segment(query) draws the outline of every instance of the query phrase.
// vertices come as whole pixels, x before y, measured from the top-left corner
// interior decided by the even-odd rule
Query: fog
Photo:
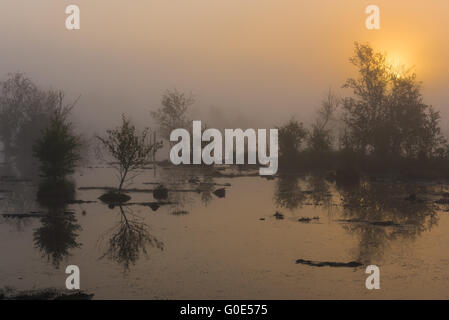
[[[194,95],[196,100],[191,117],[203,120],[213,127],[273,127],[294,116],[301,121],[308,122],[330,86],[340,95],[350,94],[340,87],[354,71],[347,60],[352,54],[354,41],[369,42],[376,50],[388,52],[395,63],[415,66],[419,77],[423,81],[425,102],[433,105],[443,114],[442,126],[446,131],[449,126],[447,102],[449,97],[447,86],[449,82],[449,53],[448,36],[449,3],[445,0],[435,0],[430,4],[423,1],[374,1],[381,9],[381,31],[370,31],[364,28],[366,6],[371,3],[355,0],[347,0],[344,5],[334,0],[321,0],[312,2],[261,0],[171,0],[140,0],[130,1],[116,0],[76,1],[38,0],[2,0],[0,15],[0,34],[2,53],[0,61],[0,75],[3,80],[9,72],[23,72],[41,87],[63,89],[70,99],[81,98],[74,113],[79,128],[90,134],[119,123],[120,113],[126,113],[141,125],[151,125],[150,109],[159,108],[161,95],[168,89],[174,88]],[[81,8],[81,30],[69,31],[65,29],[65,6],[76,3]]]

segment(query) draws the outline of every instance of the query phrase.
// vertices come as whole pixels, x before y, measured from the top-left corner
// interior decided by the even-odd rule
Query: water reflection
[[[217,220],[223,219],[225,225],[243,221],[251,227],[257,222],[251,214],[241,214],[239,208],[247,205],[250,200],[255,210],[270,210],[271,215],[278,209],[286,218],[275,222],[277,227],[270,229],[272,220],[266,219],[260,237],[272,237],[275,248],[279,248],[284,230],[293,239],[297,239],[307,251],[314,252],[298,256],[287,248],[280,251],[285,261],[294,258],[336,262],[356,261],[365,264],[381,264],[402,249],[403,244],[411,244],[425,232],[432,229],[438,222],[438,209],[434,205],[437,193],[440,198],[445,190],[433,190],[433,186],[421,186],[413,184],[363,180],[357,184],[343,185],[327,180],[327,174],[311,174],[303,176],[282,176],[271,181],[257,177],[217,177],[205,170],[177,169],[161,170],[164,174],[142,182],[150,192],[133,193],[133,203],[121,207],[117,206],[109,210],[98,202],[86,205],[90,213],[82,222],[89,226],[83,234],[83,239],[92,239],[92,233],[102,226],[114,227],[99,238],[102,245],[99,252],[92,249],[87,241],[79,251],[80,227],[73,212],[68,211],[64,204],[55,205],[48,203],[43,205],[45,216],[28,220],[40,224],[33,232],[35,246],[53,265],[48,266],[58,268],[66,257],[72,254],[79,260],[99,256],[118,268],[111,268],[110,273],[133,272],[137,275],[142,270],[133,267],[145,262],[145,256],[155,254],[164,249],[164,244],[153,236],[149,226],[145,223],[148,216],[167,224],[172,231],[185,225],[194,225],[200,216],[203,220],[211,219],[213,226],[221,227]],[[5,195],[4,203],[11,203],[11,209],[5,210],[14,213],[26,213],[33,209],[19,206],[28,202],[31,206],[36,196],[36,187],[26,187],[27,183],[0,182],[0,188],[14,191]],[[153,200],[151,190],[162,183],[169,189],[168,199],[157,201]],[[79,199],[95,200],[101,191],[93,190],[79,190]],[[175,259],[169,254],[165,254],[152,266],[159,268]],[[174,243],[180,238],[170,238],[178,233],[168,231],[163,233],[165,244]],[[407,264],[412,253],[402,257],[401,252],[392,264],[398,265]],[[264,195],[273,196],[274,202],[257,201],[258,193],[263,188]],[[307,219],[320,216],[319,224],[300,223],[297,218]],[[224,186],[229,199],[221,199],[213,193]],[[329,245],[334,251],[322,250],[321,245],[334,236],[335,241]],[[310,227],[314,233],[307,241],[303,241],[305,234],[296,230],[305,230]],[[220,214],[212,215],[205,214],[208,210],[200,207],[211,205]],[[295,210],[296,219],[289,217],[287,212],[276,207]],[[198,255],[189,262],[196,265],[203,257],[198,249]],[[220,232],[212,233],[206,234],[212,242]],[[325,217],[325,208],[332,208],[332,215]],[[198,237],[187,229],[184,237]],[[232,206],[230,211],[216,204],[221,203]],[[232,197],[239,192],[245,193],[245,197]],[[431,234],[434,239],[439,236],[439,231]],[[239,235],[244,238],[252,229]],[[94,233],[94,242],[101,234]],[[227,188],[226,182],[232,182],[232,187]],[[80,181],[80,187],[88,184],[84,181]],[[195,232],[205,232],[200,228],[195,228]],[[184,216],[172,217],[171,213]],[[247,246],[248,253],[253,248]],[[283,264],[279,268],[290,266]],[[143,188],[136,184],[136,189]],[[108,276],[103,281],[110,281]]]
[[[198,168],[191,170],[187,170],[180,168],[182,169],[176,169],[164,170],[161,176],[165,184],[167,184],[169,188],[169,200],[171,203],[170,212],[175,215],[182,215],[190,213],[191,209],[195,203],[195,198],[199,193],[201,203],[207,207],[214,198],[214,194],[218,197],[223,197],[222,193],[216,194],[217,190],[222,189],[222,185],[216,183],[213,176],[214,170],[210,168]]]
[[[332,207],[332,200],[331,185],[326,179],[324,174],[312,174],[307,177],[306,182],[307,188],[307,192],[309,196],[309,201],[311,201],[313,205],[318,206],[323,206],[326,208]]]
[[[0,206],[3,213],[15,213],[31,211],[36,209],[35,198],[36,192],[36,188],[31,181],[23,177],[15,168],[10,162],[4,166],[0,166]]]
[[[81,226],[77,222],[74,212],[68,211],[66,203],[74,198],[74,184],[66,181],[52,181],[46,180],[41,183],[37,192],[39,204],[46,210],[45,214],[40,220],[41,226],[34,231],[33,236],[35,247],[39,249],[43,256],[47,258],[52,263],[55,268],[59,268],[61,261],[70,255],[70,251],[81,246],[81,244],[77,242],[77,238],[81,230]]]
[[[301,207],[306,199],[306,194],[301,190],[300,183],[300,177],[293,175],[286,175],[284,176],[280,176],[276,183],[275,191],[274,195],[274,199],[276,203],[279,207],[288,209],[293,210]]]
[[[304,177],[292,176],[281,176],[277,179],[274,192],[274,199],[277,206],[293,211],[301,208],[305,205],[311,205],[328,209],[341,207],[340,216],[330,216],[330,221],[341,223],[345,231],[357,237],[357,247],[353,253],[355,260],[368,264],[374,261],[382,260],[386,249],[395,241],[413,241],[425,231],[431,230],[438,222],[438,209],[435,205],[434,201],[426,196],[436,192],[431,185],[421,186],[417,184],[400,182],[363,180],[354,184],[336,184],[327,180],[325,174],[311,174]]]
[[[293,210],[300,208],[306,204],[317,206],[323,206],[329,209],[332,205],[332,200],[331,185],[325,178],[325,174],[311,174],[305,177],[301,177],[293,175],[288,175],[280,176],[277,180],[275,188],[274,199],[278,207]]]
[[[410,184],[363,181],[359,185],[344,187],[338,187],[338,191],[341,197],[341,203],[343,207],[344,229],[357,236],[359,245],[356,254],[359,261],[366,263],[381,259],[385,250],[394,240],[405,241],[413,241],[425,231],[430,229],[438,223],[438,215],[434,203],[423,198],[424,195],[430,192],[429,188]]]
[[[9,214],[14,215],[14,218],[2,218],[1,221],[4,222],[13,227],[18,231],[23,231],[32,223],[31,219],[19,217],[22,213],[28,213],[37,212],[39,208],[35,201],[36,193],[36,188],[32,181],[26,178],[13,162],[8,161],[0,165],[0,214],[2,215]]]
[[[208,204],[212,201],[213,197],[213,191],[215,183],[213,178],[210,176],[204,176],[200,182],[199,181],[198,190],[201,195],[201,202],[202,202],[204,206],[208,206]]]
[[[44,217],[40,219],[41,226],[34,231],[33,235],[35,247],[39,249],[43,256],[47,258],[52,263],[55,268],[59,268],[61,262],[65,258],[70,255],[70,250],[81,247],[77,240],[78,235],[81,230],[81,226],[77,222],[77,220],[73,212],[67,211],[65,207],[52,207]]]
[[[99,239],[101,241],[107,238],[106,251],[100,258],[107,258],[123,266],[124,270],[128,271],[132,265],[136,264],[142,254],[147,255],[147,246],[154,247],[163,251],[164,246],[162,242],[158,240],[150,234],[148,225],[143,222],[142,219],[134,214],[130,207],[118,206],[119,215],[119,219],[118,223]]]

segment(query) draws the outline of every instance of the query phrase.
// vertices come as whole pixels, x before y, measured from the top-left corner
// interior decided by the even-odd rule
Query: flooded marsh
[[[104,187],[115,183],[112,169],[107,167],[89,167],[75,173],[76,199],[68,204],[43,206],[35,201],[38,184],[31,179],[3,175],[0,181],[1,197],[0,250],[5,258],[0,261],[1,286],[23,290],[51,288],[63,289],[66,277],[64,270],[67,265],[78,265],[81,271],[81,288],[94,295],[94,299],[115,298],[159,299],[243,299],[362,298],[449,298],[447,269],[449,265],[449,255],[444,248],[449,242],[448,185],[444,183],[411,182],[364,178],[356,185],[340,185],[323,175],[281,176],[270,179],[252,175],[250,171],[238,171],[231,168],[218,168],[219,175],[212,169],[164,167],[146,169],[126,192],[132,199],[122,205],[108,205],[98,199],[104,192]],[[373,292],[365,289],[365,267],[372,263],[381,267],[382,290]],[[168,187],[168,198],[163,201],[153,198],[153,190],[161,183]]]

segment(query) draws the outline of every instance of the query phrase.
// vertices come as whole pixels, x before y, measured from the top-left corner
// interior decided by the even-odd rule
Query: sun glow
[[[397,67],[410,66],[410,59],[403,54],[399,52],[391,51],[387,51],[387,63],[393,66],[393,67]]]
[[[409,70],[414,68],[414,64],[412,62],[411,64],[411,59],[405,55],[399,52],[395,51],[388,51],[387,54],[386,59],[386,63],[390,66],[393,73],[399,78],[400,78]]]

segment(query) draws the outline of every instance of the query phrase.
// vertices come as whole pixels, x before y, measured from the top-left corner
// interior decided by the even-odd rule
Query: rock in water
[[[157,211],[159,209],[160,205],[158,203],[154,202],[151,203],[147,205],[154,211]]]
[[[363,264],[359,262],[355,261],[347,262],[349,263],[339,262],[318,261],[305,260],[303,259],[298,259],[297,261],[296,259],[296,264],[302,264],[315,267],[327,267],[325,266],[332,267],[342,267],[355,268],[363,266]]]
[[[112,205],[124,203],[130,200],[132,198],[128,195],[117,191],[109,191],[98,198],[104,203]]]
[[[224,198],[226,195],[226,190],[225,188],[221,188],[219,189],[218,189],[213,192],[216,196],[220,198]]]
[[[277,212],[273,215],[276,219],[280,220],[284,219],[284,215],[282,213],[275,211]]]
[[[168,199],[168,189],[163,185],[161,184],[153,190],[153,197],[158,200]]]

